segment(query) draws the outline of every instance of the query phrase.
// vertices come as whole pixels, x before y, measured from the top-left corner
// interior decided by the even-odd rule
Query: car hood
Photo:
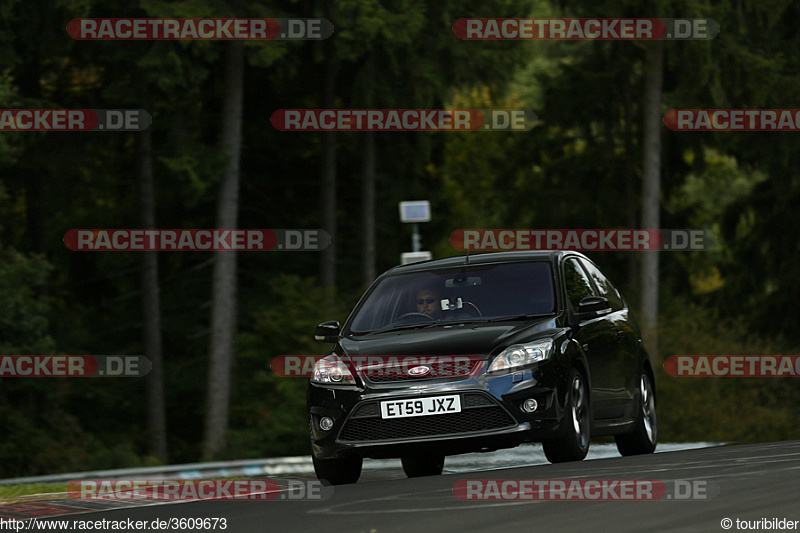
[[[378,355],[480,355],[487,359],[507,346],[554,334],[559,327],[555,315],[533,320],[529,319],[496,323],[473,323],[438,325],[433,327],[367,334],[340,338],[336,353],[361,356]]]

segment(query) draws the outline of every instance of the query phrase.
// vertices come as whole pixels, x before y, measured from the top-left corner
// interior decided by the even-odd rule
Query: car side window
[[[595,265],[588,261],[581,261],[587,271],[594,281],[600,296],[607,298],[611,306],[612,311],[618,311],[624,308],[621,296],[618,291],[613,285],[599,270]]]
[[[565,260],[563,268],[566,292],[573,309],[577,311],[579,303],[584,297],[591,296],[595,296],[590,281],[575,257]]]

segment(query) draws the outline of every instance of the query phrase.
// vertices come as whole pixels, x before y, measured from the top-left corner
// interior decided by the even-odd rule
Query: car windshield
[[[553,279],[550,263],[540,261],[487,265],[465,266],[450,269],[392,275],[382,279],[359,308],[348,329],[353,334],[430,326],[445,322],[487,321],[507,319],[523,316],[553,313],[555,307]]]

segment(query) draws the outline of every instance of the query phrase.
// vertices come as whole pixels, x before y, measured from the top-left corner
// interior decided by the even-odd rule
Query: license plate
[[[380,402],[382,419],[422,416],[441,414],[456,413],[461,412],[460,395],[450,395],[448,396],[428,397],[415,399]]]

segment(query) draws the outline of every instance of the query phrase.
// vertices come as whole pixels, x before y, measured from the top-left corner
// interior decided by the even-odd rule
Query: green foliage
[[[80,386],[75,380],[52,378],[27,379],[10,377],[1,379],[0,396],[0,434],[5,435],[0,444],[0,477],[12,477],[87,469],[130,466],[142,463],[133,441],[126,439],[111,444],[89,431],[81,420],[81,416],[94,410],[91,402],[84,401],[82,406],[87,412],[73,411],[67,406],[71,398],[80,392]],[[12,249],[0,248],[0,354],[29,355],[57,355],[56,344],[49,332],[50,328],[48,317],[51,304],[40,294],[52,269],[51,265],[38,255],[27,255]],[[124,393],[125,388],[115,387],[116,393]],[[92,396],[83,396],[84,400],[90,400]]]
[[[712,250],[700,253],[681,254],[674,258],[677,268],[683,269],[694,294],[706,294],[725,288],[726,277],[722,274],[730,260],[736,241],[736,236],[727,241],[722,235],[722,220],[726,210],[750,196],[757,185],[768,178],[761,170],[740,169],[734,157],[720,154],[713,148],[705,148],[702,155],[702,162],[694,162],[695,152],[687,151],[684,156],[688,163],[700,172],[687,174],[684,183],[673,190],[665,206],[666,214],[671,218],[685,221],[687,227],[706,229],[713,234],[714,245]],[[743,232],[749,231],[746,227],[742,227]],[[752,210],[748,208],[747,213],[752,214]]]
[[[340,295],[333,308],[326,309],[322,304],[330,299],[331,294],[317,286],[315,280],[288,274],[279,274],[269,281],[269,289],[260,308],[254,311],[245,331],[239,335],[239,350],[234,388],[236,392],[232,407],[230,443],[224,457],[257,457],[273,455],[302,455],[308,453],[308,434],[305,398],[308,379],[301,377],[280,377],[271,370],[270,364],[277,355],[322,355],[332,346],[314,341],[313,336],[316,325],[327,320],[339,320],[342,325],[354,302]]]
[[[447,202],[439,208],[448,213],[448,222],[454,227],[472,227],[480,219],[481,227],[500,227],[518,217],[519,213],[496,207],[509,204],[511,193],[523,182],[531,178],[532,168],[519,165],[519,158],[508,157],[508,153],[520,153],[528,144],[527,135],[516,132],[503,133],[497,132],[465,132],[451,134],[445,146],[443,169],[431,168],[432,178],[443,181],[443,189]],[[467,93],[457,92],[450,105],[455,109],[519,109],[525,107],[520,100],[512,96],[496,101],[492,98],[489,87],[474,88]],[[437,257],[446,251],[439,247]]]
[[[0,244],[0,353],[16,353],[20,354],[47,353],[54,348],[54,340],[49,336],[47,314],[50,308],[40,292],[53,268],[43,257],[33,254],[24,254],[12,248]],[[10,197],[4,184],[0,181],[0,220],[11,220],[14,207],[10,202]]]
[[[5,436],[0,445],[0,454],[4,459],[0,475],[4,477],[16,477],[46,473],[56,473],[78,471],[87,469],[118,468],[143,465],[132,441],[125,441],[108,444],[83,428],[79,418],[63,409],[65,386],[55,392],[43,386],[23,386],[13,386],[5,392],[5,397],[0,403],[0,428]]]
[[[800,389],[795,378],[701,378],[673,377],[666,374],[660,361],[654,362],[658,395],[659,439],[663,442],[701,441],[736,442],[765,442],[800,438]],[[753,333],[744,319],[721,319],[714,310],[696,306],[684,299],[678,299],[662,316],[660,339],[663,358],[673,355],[775,355],[796,354],[800,348],[797,343]]]
[[[43,494],[63,493],[67,491],[67,484],[62,484],[31,483],[33,484],[9,485],[0,485],[0,504],[9,503],[19,501],[21,497]]]
[[[55,347],[47,332],[47,303],[41,300],[36,293],[36,288],[42,285],[51,267],[40,257],[27,257],[19,252],[12,250],[0,249],[0,353],[9,353],[17,349],[21,354],[34,353],[47,353]]]
[[[16,162],[18,155],[21,150],[20,142],[21,140],[19,136],[4,135],[0,135],[0,165],[4,166],[13,164]],[[17,101],[16,90],[13,79],[9,70],[0,71],[0,102],[4,102],[6,106],[10,107]]]
[[[75,418],[62,410],[56,401],[59,395],[59,388],[48,388],[42,380],[27,380],[12,377],[2,379],[3,385],[0,391],[0,434],[5,435],[0,444],[0,466],[0,475],[7,476],[37,472],[58,470],[64,464],[84,464],[79,456],[87,450],[80,441],[85,437],[75,422]],[[54,354],[55,343],[48,333],[48,304],[37,294],[52,267],[40,257],[25,255],[13,249],[0,248],[0,354]],[[61,435],[58,445],[53,439],[52,435]]]

